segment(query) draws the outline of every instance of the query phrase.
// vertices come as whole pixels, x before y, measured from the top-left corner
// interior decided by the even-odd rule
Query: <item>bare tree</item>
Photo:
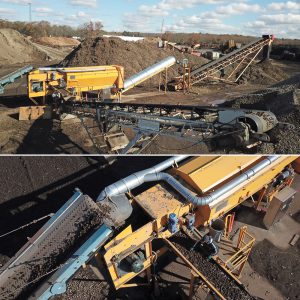
[[[103,30],[103,25],[100,21],[96,22],[89,21],[91,22],[87,23],[86,23],[81,26],[80,25],[81,36],[85,38],[94,38],[99,36],[103,33],[102,28]]]

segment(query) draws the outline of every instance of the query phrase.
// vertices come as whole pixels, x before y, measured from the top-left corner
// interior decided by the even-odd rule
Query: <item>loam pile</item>
[[[245,108],[263,110],[270,110],[276,115],[279,122],[288,123],[294,125],[295,129],[289,129],[277,127],[270,131],[269,134],[271,137],[271,143],[263,145],[259,152],[266,153],[289,154],[295,154],[300,153],[300,74],[276,84],[269,88],[250,94],[242,96],[224,104],[225,106],[229,106],[235,108]]]
[[[188,54],[183,54],[176,51],[158,48],[156,43],[150,42],[146,40],[139,42],[127,42],[117,38],[105,38],[99,37],[95,39],[85,39],[73,52],[69,54],[61,64],[65,67],[104,65],[122,65],[125,69],[125,77],[127,78],[139,72],[153,64],[169,56],[175,56],[177,60],[181,60],[184,58],[188,58],[192,68],[198,66],[202,65],[208,62],[208,60]],[[178,67],[176,66],[170,68],[168,74],[170,78],[178,75]]]
[[[47,54],[41,51],[32,43],[18,32],[12,29],[0,29],[0,65],[14,64],[19,63],[23,63],[37,61],[41,61],[47,59]]]
[[[282,69],[277,66],[274,65],[271,60],[267,60],[254,64],[250,65],[249,67],[241,77],[239,81],[239,83],[245,84],[247,83],[263,85],[272,85],[276,83],[284,80],[288,78],[289,76]]]
[[[34,42],[39,44],[56,48],[71,47],[75,47],[79,45],[80,43],[81,42],[77,40],[72,38],[60,37],[42,37],[34,39]]]

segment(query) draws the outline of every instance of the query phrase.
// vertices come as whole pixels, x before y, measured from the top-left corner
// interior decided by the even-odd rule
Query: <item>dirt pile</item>
[[[239,300],[252,300],[256,299],[248,293],[244,287],[240,286],[215,263],[212,261],[210,261],[202,255],[199,251],[195,250],[195,251],[190,250],[194,245],[196,243],[182,233],[180,231],[170,239],[175,246],[196,268],[201,271],[212,284],[224,295],[226,299]]]
[[[262,62],[250,65],[249,67],[241,77],[239,81],[241,83],[248,83],[266,85],[271,85],[283,80],[287,79],[289,76],[282,69],[277,66],[274,65],[271,60],[267,60]]]
[[[286,298],[284,299],[300,299],[300,270],[299,266],[300,262],[300,241],[293,247],[291,247],[285,251],[277,248],[267,240],[264,240],[256,245],[251,252],[249,259],[250,265],[262,276],[266,278],[279,290],[283,293]]]
[[[39,37],[41,38],[34,39],[34,42],[39,44],[56,48],[67,47],[74,47],[79,45],[81,43],[77,40],[72,38],[60,37]]]
[[[133,42],[127,42],[117,38],[97,38],[95,39],[87,39],[80,44],[70,55],[68,55],[62,63],[63,66],[68,66],[73,67],[77,66],[102,65],[122,65],[125,69],[125,77],[127,78],[139,72],[153,64],[169,56],[176,56],[177,60],[182,60],[184,58],[188,58],[192,68],[207,63],[206,59],[193,56],[194,55],[184,54],[165,49],[159,49],[156,43],[145,41],[135,43]],[[173,77],[178,75],[178,66],[175,66],[169,69],[169,78]]]
[[[47,59],[47,55],[36,47],[28,40],[24,37],[18,32],[14,30],[10,29],[0,29],[0,65],[31,62],[36,61],[41,61]]]
[[[232,101],[226,103],[225,106],[229,106],[235,108],[241,108],[265,110],[270,110],[276,115],[279,122],[293,124],[295,129],[288,129],[278,126],[269,132],[271,139],[271,144],[264,144],[263,148],[259,150],[264,153],[270,153],[270,149],[273,149],[273,152],[280,154],[295,154],[300,152],[300,94],[299,90],[300,86],[300,74],[289,79],[276,84],[267,89],[263,90],[237,98]]]

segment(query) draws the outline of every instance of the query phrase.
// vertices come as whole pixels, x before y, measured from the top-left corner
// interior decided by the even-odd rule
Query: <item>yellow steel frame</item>
[[[234,274],[239,277],[240,276],[247,261],[253,246],[255,242],[255,238],[247,232],[247,226],[244,226],[240,228],[239,236],[236,247],[238,251],[225,261],[225,267],[233,274]],[[248,241],[245,240],[247,239]]]

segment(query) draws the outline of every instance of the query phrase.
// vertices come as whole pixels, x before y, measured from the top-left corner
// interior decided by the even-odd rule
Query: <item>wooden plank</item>
[[[295,234],[289,244],[292,246],[294,246],[297,242],[298,241],[300,236],[297,234]]]
[[[50,107],[44,106],[30,106],[28,107],[20,107],[19,112],[19,120],[23,120],[21,121],[28,120],[47,119],[51,119],[52,115],[52,110]]]

